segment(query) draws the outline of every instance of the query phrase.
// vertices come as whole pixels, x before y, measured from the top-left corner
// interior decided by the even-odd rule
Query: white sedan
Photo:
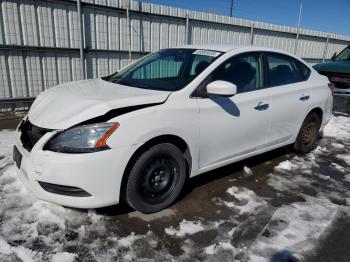
[[[82,208],[95,208],[116,204],[123,200],[135,209],[145,213],[157,212],[169,206],[177,199],[187,179],[216,168],[289,144],[297,153],[307,153],[315,148],[319,132],[330,119],[333,101],[332,92],[327,79],[294,55],[274,49],[253,47],[239,47],[231,45],[191,45],[175,48],[164,49],[146,56],[116,73],[103,78],[66,83],[43,92],[37,97],[28,114],[17,128],[16,143],[14,147],[14,159],[18,168],[18,175],[26,186],[39,198],[66,206]]]

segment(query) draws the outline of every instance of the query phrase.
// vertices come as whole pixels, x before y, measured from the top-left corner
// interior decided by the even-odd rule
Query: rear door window
[[[267,53],[266,56],[267,66],[268,86],[277,86],[291,84],[306,80],[309,74],[308,68],[295,59],[286,55],[279,54]]]

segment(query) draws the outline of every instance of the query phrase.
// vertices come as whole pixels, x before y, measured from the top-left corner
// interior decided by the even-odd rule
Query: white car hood
[[[34,102],[28,114],[29,121],[36,126],[49,129],[65,129],[77,124],[95,117],[103,115],[111,110],[131,106],[150,104],[157,103],[161,103],[165,101],[171,92],[150,90],[120,85],[105,81],[101,79],[92,79],[66,83],[49,89],[40,94]]]

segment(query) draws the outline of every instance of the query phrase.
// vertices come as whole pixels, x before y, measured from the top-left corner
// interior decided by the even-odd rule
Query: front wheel
[[[321,124],[321,119],[318,114],[314,113],[316,112],[311,112],[305,119],[299,132],[296,140],[294,144],[293,145],[293,150],[297,153],[304,154],[308,153],[314,149],[316,148],[317,144],[318,135]]]
[[[154,146],[145,151],[136,161],[129,174],[126,186],[126,199],[128,204],[135,209],[143,213],[153,213],[161,210],[167,207],[173,203],[179,195],[186,179],[186,161],[181,150],[174,145],[169,143],[163,143]]]

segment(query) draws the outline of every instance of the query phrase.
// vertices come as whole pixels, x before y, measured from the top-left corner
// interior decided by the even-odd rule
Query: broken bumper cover
[[[65,206],[80,208],[95,208],[107,206],[119,203],[120,190],[123,173],[132,153],[133,146],[122,147],[94,153],[72,154],[57,153],[49,151],[42,150],[43,146],[50,139],[53,134],[48,133],[38,141],[30,152],[23,147],[19,138],[21,134],[18,132],[16,138],[16,146],[22,157],[20,167],[17,171],[19,177],[26,187],[36,195],[40,199],[48,201]]]

